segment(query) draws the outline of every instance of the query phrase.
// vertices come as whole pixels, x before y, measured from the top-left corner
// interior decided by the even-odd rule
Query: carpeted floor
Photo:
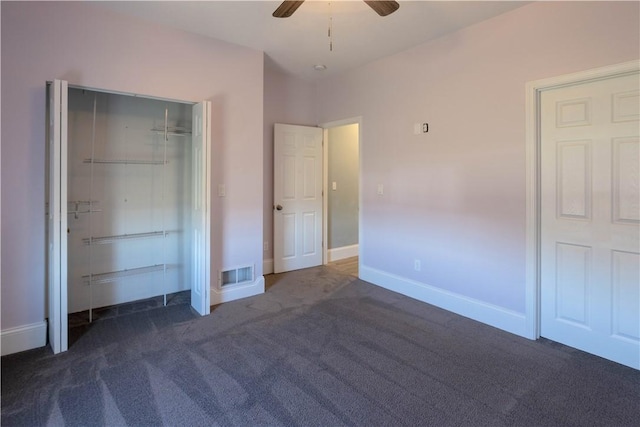
[[[209,317],[197,317],[186,302],[101,318],[82,330],[68,352],[55,356],[46,348],[2,357],[2,426],[83,425],[333,426],[350,425],[375,426],[483,426],[637,426],[640,419],[640,372],[546,340],[529,341],[393,293],[325,266],[268,277],[266,294],[217,306]]]

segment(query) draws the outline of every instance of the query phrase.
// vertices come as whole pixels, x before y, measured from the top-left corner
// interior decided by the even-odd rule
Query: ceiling
[[[334,75],[436,38],[524,5],[524,1],[410,1],[398,0],[400,7],[396,12],[386,17],[380,17],[361,0],[307,0],[290,18],[275,18],[270,16],[280,3],[279,1],[237,1],[124,1],[94,2],[99,6],[121,13],[224,41],[264,51],[273,63],[284,71],[310,81]],[[331,17],[333,50],[329,49],[328,30]],[[324,64],[328,69],[319,72],[314,69],[315,64]]]

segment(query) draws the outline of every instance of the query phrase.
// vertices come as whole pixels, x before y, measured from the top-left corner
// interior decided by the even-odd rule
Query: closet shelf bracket
[[[192,133],[191,129],[186,128],[182,127],[167,127],[166,131],[166,135],[177,136],[181,137],[190,136]],[[153,128],[150,132],[165,134],[165,129],[163,128]]]

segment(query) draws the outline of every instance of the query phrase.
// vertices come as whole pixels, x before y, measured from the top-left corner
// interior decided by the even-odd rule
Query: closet
[[[48,86],[49,146],[49,216],[48,227],[49,337],[54,353],[67,349],[67,314],[88,310],[90,321],[95,308],[164,295],[181,291],[191,290],[192,307],[201,314],[209,313],[209,183],[210,171],[209,106],[207,102],[197,104],[164,100],[71,87],[64,81],[56,80]]]

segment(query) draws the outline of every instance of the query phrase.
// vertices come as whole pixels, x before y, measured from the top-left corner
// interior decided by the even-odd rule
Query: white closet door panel
[[[67,350],[68,343],[67,314],[67,167],[67,81],[55,80],[48,86],[49,96],[49,196],[48,240],[49,246],[48,273],[49,303],[48,307],[49,325],[49,341],[54,354]]]
[[[615,222],[640,223],[640,186],[638,178],[640,174],[640,140],[637,136],[628,138],[613,138],[613,198],[614,218]]]
[[[210,220],[210,202],[209,185],[211,173],[210,158],[210,128],[211,124],[210,113],[211,109],[210,102],[205,101],[194,106],[192,116],[192,184],[193,188],[191,222],[192,252],[191,297],[191,305],[200,315],[206,315],[210,313]]]

